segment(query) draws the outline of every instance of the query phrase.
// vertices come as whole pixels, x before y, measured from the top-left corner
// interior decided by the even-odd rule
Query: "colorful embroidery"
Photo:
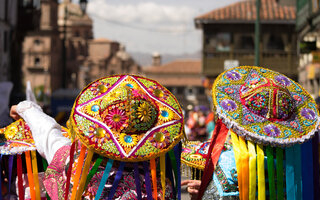
[[[249,66],[234,68],[219,75],[213,85],[213,100],[214,106],[219,117],[223,118],[224,122],[238,134],[259,142],[280,146],[284,146],[303,142],[311,137],[314,133],[319,125],[318,113],[315,102],[312,98],[301,86],[285,76],[272,70]]]
[[[124,75],[117,75],[100,79],[89,85],[83,90],[76,100],[74,106],[70,119],[69,127],[73,135],[79,138],[84,145],[95,150],[95,152],[100,154],[109,158],[126,161],[142,161],[157,157],[166,152],[177,143],[182,135],[182,130],[183,118],[182,111],[177,101],[171,93],[157,82],[146,78],[136,76]]]

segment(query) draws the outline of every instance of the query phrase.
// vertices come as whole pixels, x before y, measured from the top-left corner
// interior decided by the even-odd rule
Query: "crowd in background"
[[[214,117],[214,115],[212,111],[211,111],[207,108],[203,106],[196,106],[194,110],[190,110],[187,114],[186,117],[185,131],[189,141],[195,141],[197,140],[200,141],[205,141],[210,139],[215,126]]]

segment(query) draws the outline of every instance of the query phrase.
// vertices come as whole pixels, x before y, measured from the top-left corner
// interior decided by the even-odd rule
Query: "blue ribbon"
[[[100,199],[100,197],[102,193],[107,180],[109,176],[109,174],[113,164],[113,160],[111,159],[109,159],[105,168],[102,179],[101,179],[97,193],[95,197],[95,199]]]
[[[149,166],[147,162],[143,162],[143,165],[145,173],[145,183],[146,187],[147,197],[148,200],[152,200],[152,194],[151,183],[149,171],[150,171],[149,168]]]
[[[139,176],[139,172],[138,163],[134,163],[134,172],[136,187],[137,196],[138,200],[141,200],[142,199],[141,190],[140,180]]]
[[[296,199],[300,200],[301,198],[302,200],[302,177],[301,160],[301,145],[299,144],[297,144],[293,146],[295,155],[294,164],[295,183],[297,195]]]
[[[302,184],[303,190],[302,188],[303,199],[314,199],[313,190],[314,192],[313,179],[313,162],[312,145],[312,141],[310,140],[307,142],[302,144],[301,149],[301,155],[302,155],[301,159],[302,169]]]
[[[294,149],[293,147],[289,147],[285,149],[286,157],[286,189],[287,199],[294,200],[295,200],[295,193],[294,172],[294,161],[295,157],[294,153]]]
[[[125,162],[120,162],[120,165],[116,174],[111,190],[108,197],[108,200],[112,200],[112,197],[113,199],[115,193],[118,186],[118,184],[122,176],[123,170],[124,170]]]
[[[181,157],[180,159],[182,147],[182,145],[180,141],[179,144],[174,147],[174,152],[176,159],[177,165],[177,169],[180,169],[180,161]],[[178,171],[178,182],[176,183],[177,187],[178,200],[181,200],[181,175]]]
[[[319,167],[319,133],[317,132],[313,138],[312,140],[313,156],[313,175],[314,193],[314,199],[320,199],[320,186]]]
[[[168,177],[171,183],[173,192],[173,196],[176,197],[176,193],[174,185],[173,171],[170,158],[167,152],[166,157],[166,177]]]

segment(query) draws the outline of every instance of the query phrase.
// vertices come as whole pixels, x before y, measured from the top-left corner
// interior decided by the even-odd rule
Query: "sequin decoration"
[[[303,142],[309,139],[319,127],[319,114],[312,97],[298,84],[286,76],[271,70],[257,67],[247,66],[240,67],[231,69],[219,75],[213,85],[212,93],[214,106],[219,117],[225,120],[223,121],[237,133],[247,138],[261,143],[270,144],[277,146],[285,146]],[[243,71],[247,73],[239,73]]]
[[[181,162],[186,165],[197,169],[204,170],[206,160],[207,156],[208,150],[210,143],[209,141],[205,142],[195,141],[188,141],[187,143],[183,145],[183,149],[181,155]]]
[[[0,154],[6,155],[10,155],[21,154],[26,151],[31,151],[36,150],[35,142],[34,141],[29,127],[24,120],[20,119],[1,129],[0,130]],[[69,133],[67,129],[64,127],[62,127],[61,131],[64,135],[68,137]]]
[[[77,98],[70,119],[70,129],[72,126],[72,136],[80,139],[83,144],[106,157],[123,161],[139,161],[148,160],[168,151],[179,141],[182,134],[183,115],[180,106],[174,96],[165,88],[155,81],[142,77],[127,75],[117,75],[100,79],[92,83],[85,88]]]

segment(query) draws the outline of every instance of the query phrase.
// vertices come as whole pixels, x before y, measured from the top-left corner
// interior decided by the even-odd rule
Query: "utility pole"
[[[256,0],[256,13],[255,30],[255,66],[259,66],[260,64],[260,14],[261,0]]]

